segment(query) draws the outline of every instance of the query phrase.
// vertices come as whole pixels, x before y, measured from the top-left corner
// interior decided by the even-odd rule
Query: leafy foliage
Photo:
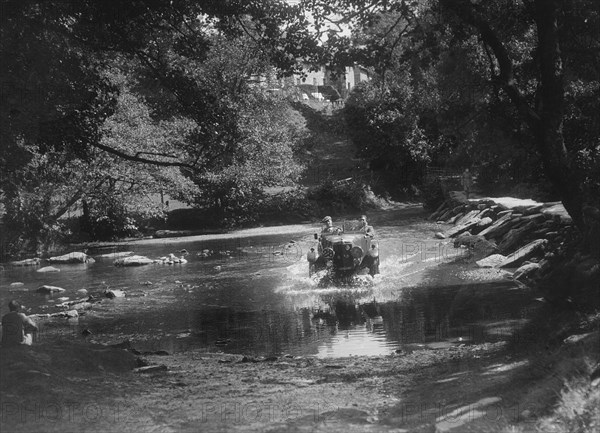
[[[420,182],[425,164],[431,160],[431,156],[435,149],[435,138],[428,137],[419,125],[418,101],[413,99],[409,88],[398,83],[380,85],[376,81],[371,83],[363,83],[355,88],[348,100],[344,109],[351,139],[357,146],[360,155],[370,160],[372,168],[402,173],[402,186],[409,186]]]
[[[192,204],[222,207],[222,215],[233,219],[253,213],[252,203],[258,201],[266,186],[292,184],[302,168],[293,160],[297,130],[279,116],[286,109],[252,84],[275,64],[292,69],[297,59],[289,54],[314,44],[302,26],[305,21],[295,8],[280,2],[217,3],[209,1],[116,2],[112,0],[70,2],[50,1],[41,4],[11,1],[3,3],[2,26],[2,58],[8,61],[2,71],[2,82],[8,91],[2,93],[8,103],[2,105],[2,146],[0,152],[5,227],[16,248],[36,248],[51,241],[51,232],[60,231],[56,221],[75,204],[86,202],[85,227],[93,237],[107,238],[133,233],[132,216],[158,217],[163,209],[150,197],[160,192]]]
[[[307,198],[317,202],[326,209],[345,210],[363,210],[372,207],[369,191],[366,185],[359,181],[354,179],[347,181],[337,181],[333,179],[327,179],[316,187],[311,189],[307,193]]]
[[[362,120],[361,126],[369,127],[372,123],[393,134],[376,135],[378,140],[393,142],[390,138],[399,136],[402,143],[412,119],[432,144],[438,142],[437,155],[432,155],[432,161],[437,164],[480,165],[489,186],[502,182],[513,183],[549,183],[581,230],[588,230],[582,214],[585,206],[600,207],[591,191],[597,192],[597,182],[592,180],[597,169],[597,154],[600,125],[595,116],[599,108],[597,94],[600,73],[596,59],[600,41],[600,14],[597,3],[587,0],[512,2],[499,1],[475,2],[468,0],[435,0],[419,2],[391,1],[320,0],[312,3],[315,13],[324,15],[320,22],[353,27],[355,36],[353,40],[333,30],[327,42],[332,62],[344,62],[351,57],[372,68],[378,74],[381,106],[376,108],[358,104],[362,111],[352,117],[353,125]],[[389,78],[399,80],[406,90],[401,95],[412,104],[388,104],[387,92]],[[398,159],[394,146],[388,151],[392,159]]]

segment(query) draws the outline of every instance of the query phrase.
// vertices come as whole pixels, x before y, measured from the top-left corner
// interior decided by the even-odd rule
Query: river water
[[[89,294],[101,297],[105,289],[121,289],[128,295],[124,298],[104,299],[77,319],[41,319],[37,342],[58,339],[80,339],[111,344],[129,340],[134,348],[142,352],[163,350],[171,353],[194,350],[264,356],[285,354],[324,357],[363,355],[386,355],[394,352],[509,339],[527,318],[536,304],[533,293],[505,280],[472,278],[474,265],[466,260],[464,250],[454,249],[451,243],[431,239],[436,226],[421,219],[383,219],[376,227],[381,261],[381,274],[372,279],[368,276],[350,286],[321,285],[318,278],[309,278],[306,253],[314,243],[313,234],[318,227],[308,225],[249,230],[228,235],[145,241],[87,250],[96,263],[71,265],[55,265],[61,272],[40,274],[35,267],[18,268],[5,265],[0,274],[0,308],[6,313],[8,300],[16,299],[25,305],[27,314],[57,312],[58,298],[67,297],[72,300],[84,297],[78,290],[86,289]],[[156,264],[137,267],[115,267],[111,254],[129,250],[154,259],[171,254],[186,257],[187,263],[170,265]],[[43,284],[58,286],[67,290],[59,294],[43,295],[35,292]],[[213,251],[208,258],[201,255],[204,250]],[[84,338],[84,329],[92,333]]]

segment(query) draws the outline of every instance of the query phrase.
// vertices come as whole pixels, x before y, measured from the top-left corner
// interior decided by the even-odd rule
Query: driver
[[[333,226],[332,219],[330,216],[326,216],[322,221],[325,225],[322,229],[321,233],[339,233],[340,229],[336,227]]]

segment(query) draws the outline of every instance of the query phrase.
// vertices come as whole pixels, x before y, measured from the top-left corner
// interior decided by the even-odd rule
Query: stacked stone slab
[[[453,225],[444,232],[436,232],[435,237],[440,239],[453,238],[455,247],[465,246],[471,250],[477,259],[477,264],[482,267],[492,267],[516,269],[514,276],[517,279],[525,279],[543,270],[547,263],[543,256],[551,245],[557,245],[567,239],[569,230],[572,230],[572,221],[562,205],[557,202],[508,207],[489,199],[477,201],[468,201],[460,194],[449,192],[446,199],[428,219]]]

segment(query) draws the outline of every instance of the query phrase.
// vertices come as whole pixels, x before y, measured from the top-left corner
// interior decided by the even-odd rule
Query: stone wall
[[[586,290],[593,299],[586,300],[598,304],[597,285],[600,280],[600,265],[596,260],[577,251],[576,246],[581,237],[568,214],[560,202],[541,203],[530,200],[521,200],[508,197],[500,198],[484,198],[467,200],[462,192],[450,191],[445,194],[446,200],[430,215],[429,220],[451,225],[444,231],[435,233],[437,239],[453,238],[455,247],[468,248],[477,266],[503,268],[514,271],[513,278],[521,282],[531,283],[535,281],[546,286],[549,298],[560,295],[564,298],[570,293]],[[557,287],[552,288],[553,282]]]

